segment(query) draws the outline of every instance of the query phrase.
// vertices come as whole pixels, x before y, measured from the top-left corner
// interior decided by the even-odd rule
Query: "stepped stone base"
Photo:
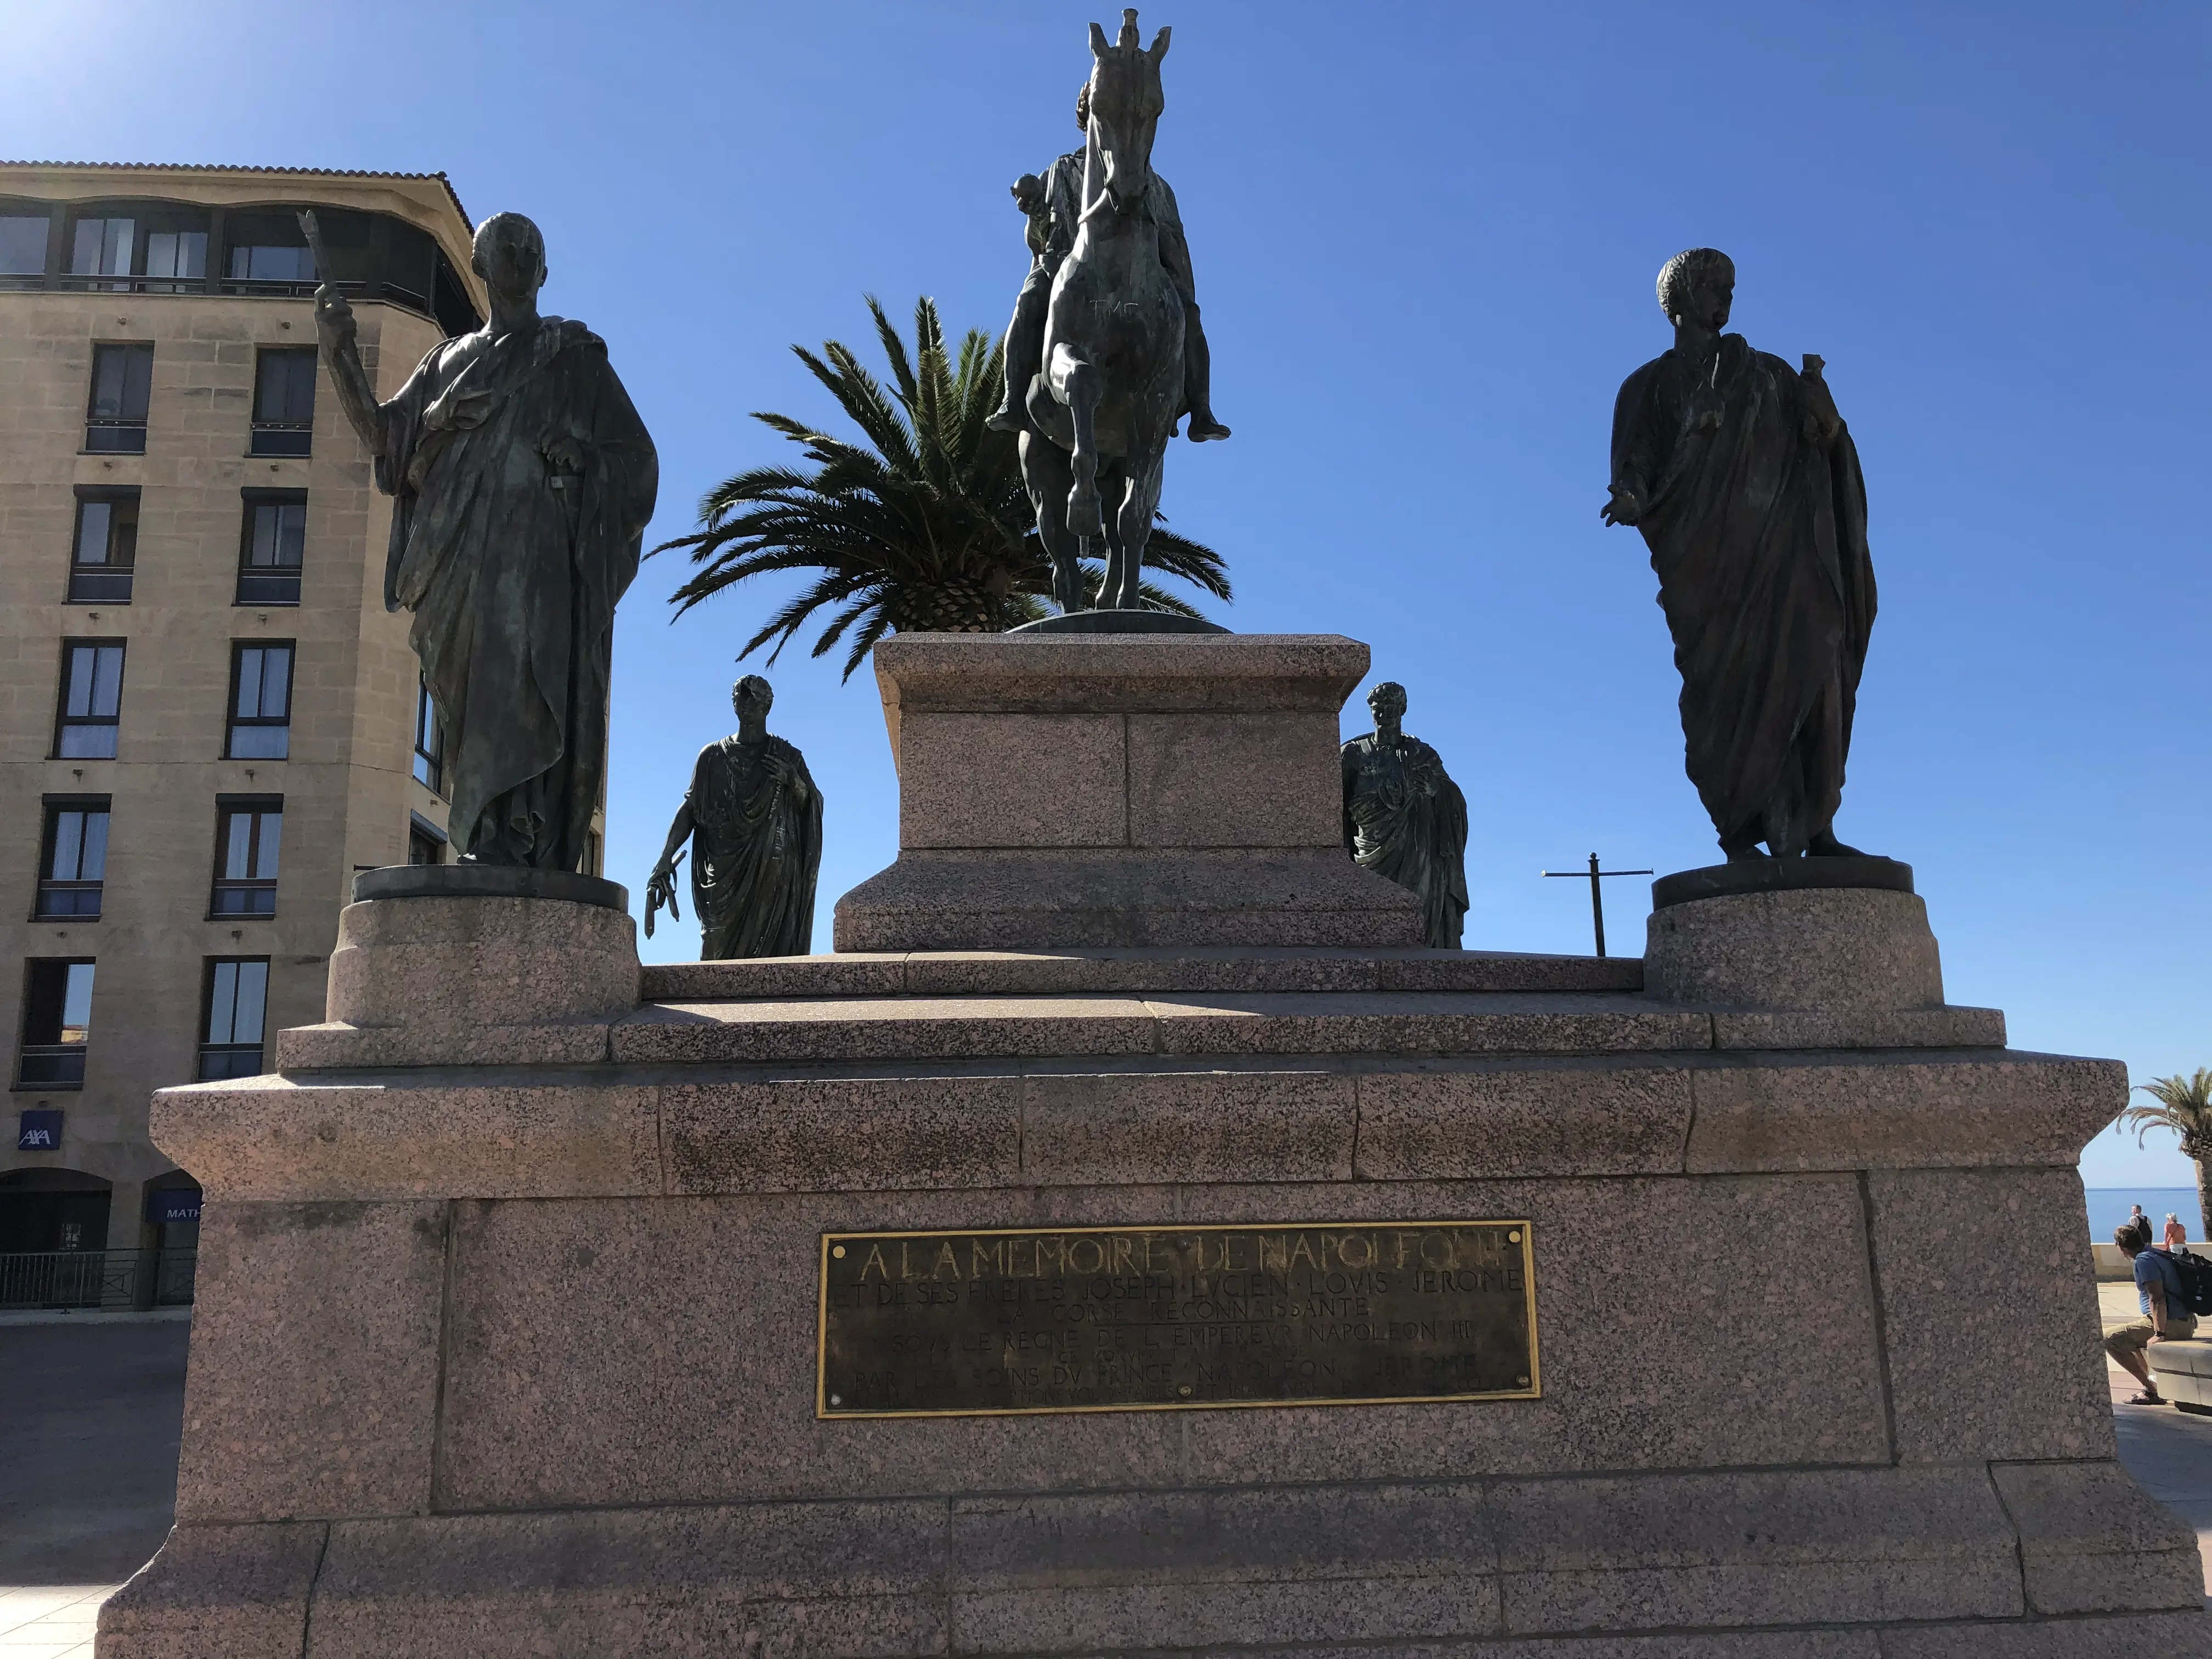
[[[1369,666],[1366,646],[1337,636],[1020,632],[1007,635],[904,635],[878,646],[874,659],[902,790],[898,860],[837,902],[834,937],[839,951],[1037,950],[1090,946],[1396,946],[1421,943],[1419,905],[1412,894],[1352,865],[1343,852],[1338,714]]]
[[[1334,709],[1365,659],[1348,641],[1051,635],[1019,643],[898,640],[881,648],[908,799],[899,863],[841,906],[840,933],[883,948],[825,957],[638,967],[626,915],[554,897],[369,899],[346,910],[328,1021],[281,1034],[276,1075],[161,1091],[152,1133],[207,1193],[173,1534],[101,1613],[102,1659],[537,1659],[538,1656],[1468,1655],[1497,1659],[2212,1659],[2195,1535],[2118,1467],[2075,1158],[2127,1099],[2118,1063],[2010,1051],[1996,1011],[1945,1006],[1920,902],[1897,890],[1722,895],[1668,907],[1682,923],[1644,963],[1427,950],[1332,935],[1335,910],[1277,906],[1256,941],[1201,943],[1175,902],[1211,862],[1320,872],[1335,803]],[[1534,1382],[1510,1398],[909,1417],[837,1417],[819,1407],[827,1233],[1237,1225],[1306,1231],[1512,1218],[1532,1251]],[[1022,782],[980,815],[918,759],[947,745],[988,759],[1017,738],[1060,773],[1059,805]],[[1291,1320],[1262,1284],[1243,1312],[1173,1302],[1145,1328],[1264,1346]],[[1136,814],[1146,769],[1187,742],[1221,783],[1200,811]],[[1243,769],[1215,727],[1256,702],[1277,760]],[[915,939],[982,938],[975,916],[1060,936],[1028,949],[926,949]],[[979,837],[1019,814],[1090,830],[1037,851]],[[1104,719],[1048,705],[1085,679],[1133,702]],[[1135,921],[1079,890],[1119,860]],[[1214,842],[1134,840],[1138,823],[1215,823]],[[994,684],[1030,701],[966,728]]]

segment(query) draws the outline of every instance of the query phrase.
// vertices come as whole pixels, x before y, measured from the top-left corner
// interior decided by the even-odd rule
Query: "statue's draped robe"
[[[378,487],[396,496],[386,586],[386,606],[413,611],[410,638],[443,723],[451,786],[450,838],[456,847],[487,862],[571,871],[579,867],[604,781],[613,611],[637,569],[641,537],[657,495],[656,453],[599,338],[575,321],[550,318],[494,339],[482,331],[435,346],[385,410],[385,447],[375,460]],[[564,434],[583,446],[586,470],[557,487],[544,447]]]
[[[1422,901],[1425,944],[1437,948],[1459,947],[1468,897],[1463,860],[1469,823],[1463,794],[1446,774],[1437,750],[1415,738],[1401,735],[1393,746],[1372,732],[1342,745],[1344,833],[1346,843],[1358,864],[1414,892]]]
[[[1688,771],[1727,849],[1737,853],[1763,840],[1775,856],[1794,856],[1831,826],[1839,804],[1858,684],[1877,603],[1867,538],[1865,489],[1854,444],[1827,399],[1780,358],[1753,350],[1741,335],[1726,335],[1701,368],[1671,350],[1631,375],[1616,401],[1612,477],[1643,501],[1638,524],[1649,547],[1683,684],[1680,703]]]
[[[691,890],[702,933],[702,960],[807,954],[811,948],[816,890],[822,847],[823,802],[799,750],[771,734],[755,744],[733,735],[700,751],[687,799],[694,825]],[[801,791],[778,781],[764,762],[769,751],[782,758]]]

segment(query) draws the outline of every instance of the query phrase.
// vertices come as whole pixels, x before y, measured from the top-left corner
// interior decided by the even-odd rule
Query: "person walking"
[[[2170,1252],[2185,1248],[2187,1242],[2187,1232],[2185,1225],[2179,1218],[2177,1213],[2169,1212],[2166,1216],[2163,1231],[2163,1247]]]

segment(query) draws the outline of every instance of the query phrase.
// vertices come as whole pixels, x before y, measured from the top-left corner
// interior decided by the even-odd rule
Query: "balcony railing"
[[[20,1051],[18,1081],[23,1086],[80,1088],[83,1082],[88,1044],[81,1042],[51,1044],[24,1044]]]
[[[252,423],[249,453],[259,457],[306,457],[311,453],[312,422],[280,422],[256,420]]]
[[[92,1309],[125,1310],[192,1304],[197,1251],[149,1249],[0,1253],[0,1309]]]
[[[116,417],[94,416],[88,418],[84,447],[88,453],[143,453],[146,447],[147,421],[143,417],[130,420]]]

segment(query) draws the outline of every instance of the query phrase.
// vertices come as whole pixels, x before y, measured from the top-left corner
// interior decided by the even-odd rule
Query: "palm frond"
[[[754,417],[801,450],[805,465],[757,466],[731,476],[702,496],[695,532],[661,543],[653,552],[684,550],[694,571],[669,597],[675,616],[756,577],[805,572],[813,577],[749,638],[740,656],[767,647],[770,664],[801,630],[818,623],[815,657],[848,644],[842,675],[848,679],[883,636],[902,629],[1000,629],[1046,615],[1052,577],[1021,478],[1017,441],[984,424],[1003,393],[1003,340],[970,328],[951,350],[933,300],[917,299],[911,347],[872,295],[865,301],[890,373],[881,382],[842,342],[825,340],[819,352],[792,348],[860,434],[860,442],[787,415],[757,410]],[[1146,571],[1188,583],[1224,602],[1233,596],[1220,555],[1165,529],[1164,518],[1146,545]],[[1140,588],[1148,606],[1195,617],[1189,603],[1147,581]],[[1103,572],[1093,563],[1085,578],[1094,595]]]

